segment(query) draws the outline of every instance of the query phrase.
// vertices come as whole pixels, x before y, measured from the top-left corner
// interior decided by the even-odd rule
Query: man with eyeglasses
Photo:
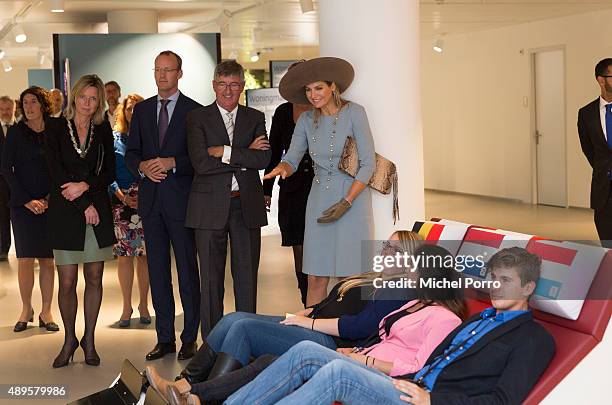
[[[272,154],[267,140],[264,113],[238,104],[245,84],[243,67],[231,59],[216,66],[212,85],[217,99],[211,104],[188,113],[187,124],[189,154],[196,173],[190,196],[186,224],[195,229],[196,242],[201,269],[202,310],[201,315],[203,337],[211,330],[223,315],[224,279],[228,235],[230,240],[231,260],[231,269],[234,286],[236,311],[256,312],[257,277],[260,254],[261,227],[266,225],[267,221],[263,190],[259,172],[267,167]]]
[[[175,310],[172,283],[170,245],[173,249],[177,270],[180,296],[184,314],[184,326],[181,335],[182,346],[178,354],[178,360],[190,359],[198,349],[196,343],[200,318],[200,305],[199,276],[193,231],[185,226],[187,203],[193,177],[193,170],[188,154],[185,122],[187,113],[199,107],[198,103],[178,91],[178,82],[183,74],[181,57],[172,51],[163,51],[155,58],[154,75],[159,94],[135,105],[131,122],[125,159],[128,167],[133,173],[143,178],[138,195],[138,213],[142,219],[146,245],[150,284],[156,319],[157,345],[146,356],[146,360],[154,360],[176,351],[174,326]]]
[[[590,205],[594,212],[594,221],[603,247],[612,248],[612,195],[611,191],[612,171],[612,58],[607,58],[600,61],[595,68],[595,77],[601,91],[600,96],[579,110],[577,126],[582,150],[592,168],[592,174],[590,200]]]

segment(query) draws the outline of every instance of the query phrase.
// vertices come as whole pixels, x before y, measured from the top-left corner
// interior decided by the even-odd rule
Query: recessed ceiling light
[[[51,12],[56,13],[63,13],[64,11],[64,0],[51,0]]]

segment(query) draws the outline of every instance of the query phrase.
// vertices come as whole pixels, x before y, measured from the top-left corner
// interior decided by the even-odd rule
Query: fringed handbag
[[[399,218],[398,185],[398,176],[396,166],[393,162],[376,152],[375,157],[376,164],[374,172],[368,184],[369,187],[386,195],[393,191],[393,213],[394,225]],[[357,147],[356,143],[353,137],[349,136],[346,140],[339,164],[339,169],[345,172],[354,178],[358,171],[360,166]]]

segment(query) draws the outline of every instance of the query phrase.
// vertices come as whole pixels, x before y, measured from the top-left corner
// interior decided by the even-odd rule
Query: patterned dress
[[[141,256],[146,255],[146,250],[144,240],[144,232],[141,219],[138,214],[136,209],[130,207],[121,202],[117,198],[113,198],[113,207],[114,229],[116,238],[118,242],[114,245],[113,249],[116,256]],[[125,196],[137,197],[138,193],[138,179],[132,175],[125,165],[125,154],[127,142],[127,134],[123,134],[118,132],[114,132],[114,143],[116,162],[116,181],[110,186],[110,190],[113,195],[120,188]]]

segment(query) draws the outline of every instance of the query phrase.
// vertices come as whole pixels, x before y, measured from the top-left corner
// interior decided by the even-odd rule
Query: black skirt
[[[278,203],[278,221],[281,232],[282,240],[282,246],[290,246],[303,245],[305,226],[305,217],[307,201],[311,186],[311,183],[308,182],[301,187],[290,192],[283,191],[283,186],[280,187]]]
[[[53,253],[48,240],[47,231],[47,213],[36,215],[24,206],[11,208],[11,217],[16,253],[17,258],[53,258]]]

